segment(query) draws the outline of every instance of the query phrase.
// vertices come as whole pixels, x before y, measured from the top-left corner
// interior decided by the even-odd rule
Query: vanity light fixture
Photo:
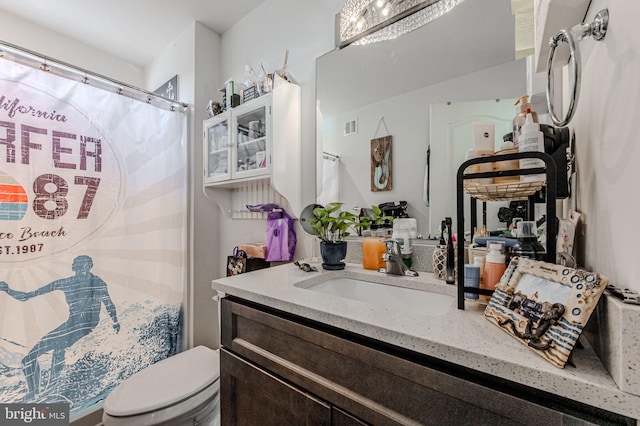
[[[346,0],[339,15],[339,33],[338,47],[343,48],[351,44],[365,44],[392,39],[414,30],[443,15],[464,0]]]

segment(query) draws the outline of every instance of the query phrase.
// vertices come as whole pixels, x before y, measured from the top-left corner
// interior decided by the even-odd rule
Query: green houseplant
[[[314,231],[321,241],[320,244],[321,254],[323,261],[322,268],[329,270],[337,270],[344,269],[345,265],[343,260],[346,256],[347,248],[347,244],[344,238],[350,235],[349,228],[361,228],[365,224],[359,220],[358,216],[350,212],[340,210],[344,203],[340,202],[332,202],[323,207],[316,207],[313,211],[313,216],[310,220],[311,226]]]
[[[373,205],[372,204],[371,209],[364,209],[365,215],[359,218],[360,226],[363,229],[367,229],[374,230],[384,228],[391,228],[394,218],[393,216],[389,216],[383,215],[382,211],[379,206]]]

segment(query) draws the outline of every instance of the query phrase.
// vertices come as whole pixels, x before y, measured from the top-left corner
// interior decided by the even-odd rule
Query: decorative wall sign
[[[178,99],[178,75],[176,75],[161,86],[155,90],[153,93],[166,98],[177,101]]]
[[[484,312],[485,317],[504,331],[511,335],[556,366],[562,368],[568,360],[573,349],[583,329],[608,283],[608,278],[600,274],[524,258],[513,258],[504,274]]]
[[[388,191],[392,189],[392,136],[388,136],[374,139],[371,140],[371,192]]]

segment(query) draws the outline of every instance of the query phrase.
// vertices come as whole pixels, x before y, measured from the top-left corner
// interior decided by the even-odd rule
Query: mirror
[[[526,93],[526,72],[524,60],[514,60],[514,21],[509,0],[468,1],[461,3],[448,13],[420,28],[393,40],[361,46],[352,45],[319,57],[316,62],[317,187],[318,203],[341,200],[347,208],[367,207],[389,201],[408,201],[408,215],[417,219],[420,235],[435,237],[438,226],[445,215],[455,219],[455,185],[456,165],[444,158],[438,158],[440,152],[446,152],[446,139],[432,137],[431,105],[456,104],[464,101],[509,100],[517,98]],[[388,135],[393,137],[393,185],[390,191],[371,192],[370,159],[371,140]],[[509,123],[516,113],[512,101],[503,101],[506,117],[495,118]],[[429,186],[425,185],[427,152],[431,145],[430,164],[440,166],[431,169]],[[502,136],[496,126],[496,144],[498,149]],[[322,152],[330,153],[324,161]],[[435,213],[430,221],[430,212]]]

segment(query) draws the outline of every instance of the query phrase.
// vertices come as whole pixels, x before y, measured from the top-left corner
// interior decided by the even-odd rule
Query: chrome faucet
[[[380,271],[388,274],[410,276],[418,276],[417,272],[412,270],[407,267],[402,258],[400,252],[400,247],[398,241],[390,239],[392,240],[385,240],[386,252],[382,255],[382,259],[385,263],[385,269]]]

